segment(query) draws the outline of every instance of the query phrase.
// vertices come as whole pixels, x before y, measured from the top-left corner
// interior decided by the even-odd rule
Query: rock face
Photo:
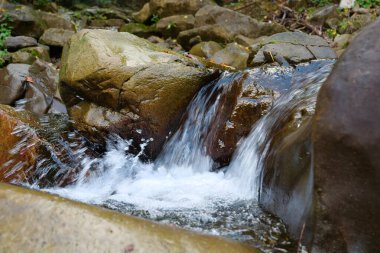
[[[380,63],[380,19],[366,28],[355,38],[342,56],[329,78],[322,88],[318,97],[317,109],[313,127],[315,186],[318,190],[316,195],[317,211],[317,229],[321,229],[316,238],[316,250],[332,248],[328,252],[377,252],[380,248],[380,216],[378,211],[380,207],[380,192],[379,188],[380,178],[380,157],[377,153],[380,149],[380,109],[378,105],[380,74],[378,67]],[[323,221],[328,220],[327,226]],[[331,233],[335,237],[330,237]]]
[[[27,128],[31,125],[37,124],[33,118],[27,112],[17,112],[11,107],[4,105],[0,105],[0,129],[1,133],[0,148],[0,182],[7,182],[20,183],[26,180],[34,172],[33,169],[37,161],[38,151],[38,144],[40,140],[31,128],[26,135],[21,134],[19,135],[13,132],[19,128]],[[22,141],[24,145],[17,145]]]
[[[171,253],[190,252],[199,253],[204,252],[217,253],[258,253],[259,251],[249,246],[237,242],[216,237],[193,233],[188,231],[159,224],[96,207],[79,203],[44,193],[5,184],[0,184],[0,220],[2,224],[0,231],[2,235],[0,239],[1,249],[5,252],[56,252],[108,252],[144,252]]]
[[[77,123],[79,128],[87,132],[94,128],[108,133],[115,132],[126,138],[133,138],[136,144],[140,143],[142,138],[147,140],[153,138],[146,151],[149,157],[154,157],[158,153],[169,132],[177,128],[181,117],[191,99],[203,84],[207,83],[212,76],[212,72],[199,65],[191,59],[159,47],[128,33],[120,33],[102,30],[84,30],[72,37],[68,44],[64,47],[61,72],[60,72],[62,97],[70,107],[70,114]],[[100,118],[96,118],[95,115],[104,115]],[[82,100],[78,100],[78,96],[82,97]]]
[[[326,41],[320,37],[306,34],[301,32],[285,32],[273,35],[265,39],[257,44],[259,49],[251,64],[257,66],[268,62],[272,62],[276,61],[282,64],[285,62],[295,64],[316,59],[335,59],[337,56],[333,49],[331,49]],[[257,46],[253,45],[254,49]]]

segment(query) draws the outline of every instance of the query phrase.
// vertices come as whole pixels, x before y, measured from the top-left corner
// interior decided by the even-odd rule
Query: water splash
[[[65,187],[47,188],[43,190],[69,198],[114,209],[119,211],[214,234],[225,235],[250,242],[268,252],[276,245],[290,243],[285,237],[285,226],[275,218],[263,212],[257,205],[260,187],[262,163],[271,141],[271,131],[285,118],[302,106],[312,111],[315,106],[316,94],[331,69],[333,62],[324,62],[311,68],[312,73],[307,74],[303,71],[296,72],[290,68],[268,68],[264,73],[255,69],[246,71],[252,78],[256,78],[257,83],[264,85],[266,80],[274,80],[266,87],[276,87],[275,82],[282,83],[279,89],[283,94],[277,100],[271,111],[257,122],[248,137],[241,141],[230,165],[222,171],[212,172],[214,163],[205,150],[205,139],[221,103],[221,97],[230,91],[233,80],[241,77],[244,73],[224,73],[221,78],[202,88],[189,106],[186,119],[180,128],[167,143],[158,159],[153,163],[144,163],[139,160],[146,144],[142,144],[140,153],[136,156],[129,154],[130,141],[112,136],[107,144],[107,150],[101,158],[92,159],[80,153],[81,162],[76,166],[81,168],[75,184]],[[276,80],[269,78],[265,76],[276,76]]]

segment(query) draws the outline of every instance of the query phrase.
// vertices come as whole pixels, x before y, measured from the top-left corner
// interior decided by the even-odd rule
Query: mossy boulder
[[[43,61],[50,62],[49,50],[48,46],[47,48],[45,47],[39,46],[37,47],[32,47],[24,48],[15,52],[11,54],[11,62],[14,63],[32,64],[38,59],[45,60]]]
[[[71,114],[82,130],[91,131],[93,124],[88,116],[88,111],[107,111],[107,123],[98,123],[96,129],[109,133],[115,132],[126,138],[133,138],[136,144],[141,143],[141,139],[149,140],[153,138],[146,152],[151,157],[157,155],[167,135],[178,127],[179,122],[190,101],[203,84],[207,83],[213,76],[213,72],[200,65],[197,61],[155,45],[145,40],[128,33],[121,33],[103,30],[83,30],[71,38],[68,44],[64,47],[60,74],[62,97],[70,107]],[[83,100],[77,100],[78,95]],[[99,110],[93,109],[100,106]]]

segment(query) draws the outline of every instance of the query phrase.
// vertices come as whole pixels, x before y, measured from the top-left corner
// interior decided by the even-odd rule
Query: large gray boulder
[[[60,73],[62,97],[70,107],[70,114],[77,123],[77,127],[90,134],[94,129],[103,131],[107,133],[117,133],[126,138],[133,138],[136,144],[141,143],[141,139],[153,140],[148,146],[146,153],[153,157],[158,154],[166,136],[177,128],[180,120],[189,102],[203,84],[208,83],[213,73],[194,60],[155,45],[145,40],[128,33],[123,33],[101,30],[83,30],[71,38],[69,42],[64,48]],[[78,97],[83,97],[79,101]]]

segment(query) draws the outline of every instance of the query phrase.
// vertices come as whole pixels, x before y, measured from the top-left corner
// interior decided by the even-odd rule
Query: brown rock
[[[0,105],[0,130],[1,134],[0,145],[0,181],[5,182],[20,183],[26,181],[34,171],[34,167],[37,161],[38,153],[38,147],[40,140],[30,126],[38,124],[27,112],[17,112],[11,107],[4,105]],[[15,131],[15,130],[24,128],[24,131]],[[25,130],[29,128],[29,131]]]
[[[176,38],[178,34],[182,31],[188,30],[193,28],[195,20],[193,15],[174,15],[176,16],[172,16],[160,19],[156,25],[157,30],[161,32],[164,36],[165,37],[169,37]]]
[[[380,95],[380,73],[378,69],[380,62],[380,20],[366,28],[355,38],[342,56],[328,79],[322,88],[318,97],[316,116],[313,125],[314,160],[315,172],[316,201],[317,229],[321,229],[316,233],[316,249],[328,250],[330,252],[377,252],[380,248],[380,212],[380,186],[380,157],[378,153],[380,149],[380,108],[377,103]]]

